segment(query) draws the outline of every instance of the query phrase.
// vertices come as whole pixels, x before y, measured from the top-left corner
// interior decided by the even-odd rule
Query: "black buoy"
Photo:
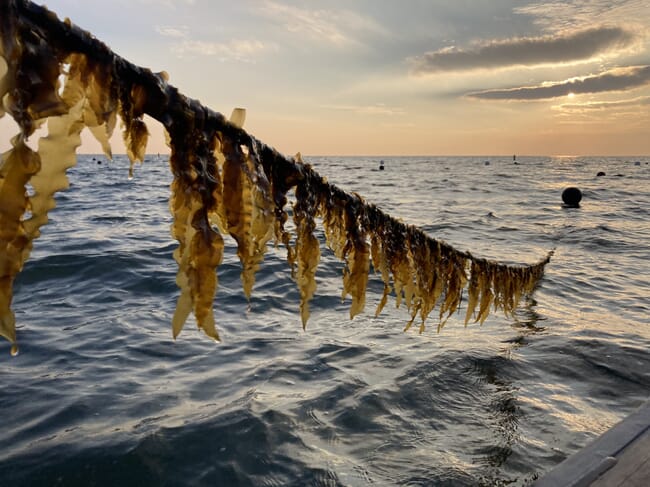
[[[384,170],[384,162],[382,159],[380,162],[379,170]]]
[[[641,164],[641,162],[639,161],[635,161],[634,165],[636,166],[640,166]]]
[[[489,164],[490,166],[490,161],[486,160],[485,162],[484,160],[484,165],[488,166]]]
[[[582,198],[582,192],[576,187],[568,187],[563,191],[562,195],[562,199],[566,207],[577,208]]]
[[[597,177],[606,176],[606,173],[602,171],[601,171],[597,173]]]

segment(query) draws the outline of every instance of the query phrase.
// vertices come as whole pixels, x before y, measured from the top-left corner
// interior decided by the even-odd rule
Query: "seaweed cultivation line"
[[[130,162],[143,161],[149,132],[143,120],[145,113],[163,124],[170,145],[172,236],[179,242],[173,256],[179,266],[176,281],[180,292],[172,322],[173,337],[177,337],[192,312],[200,329],[218,341],[212,306],[218,283],[216,269],[223,259],[225,234],[234,238],[242,267],[241,278],[244,292],[249,298],[266,249],[273,239],[287,247],[287,259],[300,292],[300,312],[304,328],[309,316],[309,303],[316,291],[315,273],[320,259],[320,244],[314,233],[318,220],[322,221],[328,246],[343,263],[343,297],[351,296],[350,318],[363,310],[371,262],[385,286],[376,314],[384,307],[390,294],[394,292],[397,306],[403,303],[410,314],[407,330],[419,316],[421,332],[429,314],[438,306],[440,325],[459,308],[463,289],[467,288],[468,302],[465,321],[483,322],[492,308],[511,316],[523,295],[532,293],[552,254],[532,265],[512,266],[472,256],[391,217],[356,194],[349,194],[329,183],[298,155],[289,159],[243,130],[245,112],[236,109],[230,120],[180,93],[168,80],[167,73],[155,73],[124,60],[89,33],[40,6],[25,0],[3,0],[0,4],[0,117],[9,114],[21,129],[0,161],[0,334],[12,343],[12,353],[17,353],[15,319],[11,306],[14,280],[30,254],[32,246],[55,203],[54,194],[68,187],[66,171],[75,164],[82,129],[88,128],[111,158],[109,139],[120,117],[123,125],[123,136]],[[294,218],[295,237],[286,228],[289,190],[295,190]],[[39,139],[36,151],[25,143],[42,124],[47,124],[47,135]]]

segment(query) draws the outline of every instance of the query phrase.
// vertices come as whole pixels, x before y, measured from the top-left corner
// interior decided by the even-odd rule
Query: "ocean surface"
[[[14,308],[17,317],[20,354],[11,358],[8,343],[0,343],[0,485],[13,486],[256,486],[527,485],[640,406],[650,395],[650,158],[519,157],[515,165],[511,157],[384,157],[385,170],[379,171],[379,158],[307,157],[319,173],[347,191],[355,191],[393,215],[464,251],[510,263],[534,263],[556,248],[537,292],[519,308],[514,320],[493,313],[483,325],[463,326],[464,312],[453,316],[439,334],[433,315],[425,332],[403,331],[409,314],[391,300],[378,318],[373,315],[383,287],[378,276],[371,277],[365,313],[350,321],[347,302],[340,302],[342,266],[325,247],[317,276],[318,288],[307,330],[300,328],[299,296],[285,261],[285,248],[269,249],[249,304],[242,293],[234,242],[229,237],[214,311],[223,342],[216,344],[198,332],[192,319],[174,342],[170,323],[178,293],[168,206],[170,175],[166,157],[149,156],[130,181],[126,159],[83,156],[69,175],[71,188],[58,196],[58,205],[15,285]],[[562,208],[561,192],[572,185],[584,192],[580,208]]]

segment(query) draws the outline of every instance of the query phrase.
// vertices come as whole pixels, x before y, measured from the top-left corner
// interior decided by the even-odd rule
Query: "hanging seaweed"
[[[407,330],[419,315],[423,332],[426,319],[437,306],[439,310],[439,328],[460,306],[464,288],[469,296],[465,321],[483,322],[492,308],[511,316],[523,295],[532,293],[551,255],[533,265],[511,266],[476,258],[397,220],[355,194],[348,194],[328,182],[298,155],[288,159],[243,130],[245,111],[236,109],[230,120],[180,93],[168,83],[167,73],[155,73],[127,62],[88,33],[27,0],[8,0],[0,2],[0,116],[11,115],[21,131],[12,139],[12,149],[3,154],[0,164],[0,334],[12,343],[12,354],[17,352],[14,315],[11,306],[14,279],[21,270],[49,212],[55,206],[54,193],[67,188],[66,170],[75,164],[81,129],[88,127],[110,158],[109,140],[118,117],[122,119],[123,136],[131,164],[144,159],[148,135],[144,118],[146,114],[163,123],[170,147],[172,236],[179,242],[173,256],[178,265],[177,283],[180,293],[172,322],[173,337],[178,336],[191,312],[195,315],[198,327],[215,340],[219,338],[213,314],[213,303],[218,283],[216,269],[223,259],[225,234],[236,240],[244,293],[249,298],[266,249],[271,238],[287,248],[287,260],[300,292],[300,315],[305,328],[309,315],[309,303],[316,291],[316,276],[321,246],[315,232],[321,220],[327,245],[344,263],[342,297],[351,296],[350,318],[363,311],[371,263],[385,286],[375,314],[379,314],[393,292],[398,306],[404,304],[411,316]],[[295,236],[286,229],[288,191],[295,190],[294,218]],[[47,136],[40,138],[36,152],[25,143],[42,124],[47,124]]]

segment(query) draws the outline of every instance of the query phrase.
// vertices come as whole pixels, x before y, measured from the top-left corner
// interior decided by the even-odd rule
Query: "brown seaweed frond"
[[[368,205],[366,213],[370,239],[371,255],[371,259],[375,272],[380,274],[384,287],[382,296],[375,312],[375,317],[379,316],[387,302],[388,297],[392,290],[390,275],[389,260],[387,252],[387,246],[383,243],[389,241],[385,233],[385,223],[384,225],[385,214],[378,209],[375,205]]]
[[[370,256],[370,248],[367,242],[366,233],[367,224],[364,224],[365,216],[365,206],[362,199],[357,195],[350,195],[333,186],[328,184],[326,196],[322,201],[321,208],[327,244],[338,258],[344,261],[342,300],[349,294],[352,299],[350,310],[350,317],[352,318],[362,311],[365,305],[365,293],[369,270]]]
[[[13,293],[12,289],[14,277],[22,270],[24,250],[31,243],[21,219],[29,207],[29,200],[26,194],[25,186],[33,175],[37,173],[41,164],[40,157],[26,145],[22,135],[18,135],[12,140],[13,148],[2,155],[0,166],[0,334],[12,343],[12,354],[17,353],[15,326],[15,316],[10,307]]]
[[[287,260],[300,292],[300,313],[304,328],[309,316],[309,303],[316,291],[316,271],[321,256],[316,230],[321,219],[326,243],[344,264],[342,298],[351,297],[350,318],[364,309],[371,261],[385,288],[375,314],[379,314],[393,292],[398,307],[403,304],[410,315],[407,330],[419,316],[421,333],[429,314],[438,307],[439,329],[460,306],[465,287],[468,297],[466,319],[482,323],[493,309],[511,316],[522,297],[533,292],[552,254],[534,265],[512,266],[474,257],[388,215],[358,195],[345,192],[323,179],[299,154],[289,159],[243,130],[245,111],[236,108],[230,120],[180,93],[169,83],[166,73],[154,73],[125,61],[93,36],[67,21],[63,22],[45,8],[24,0],[10,0],[0,3],[0,117],[7,113],[17,122],[20,130],[0,162],[0,333],[16,347],[15,319],[11,306],[14,279],[20,271],[55,202],[54,193],[67,188],[66,170],[75,164],[82,129],[89,128],[110,158],[109,140],[119,116],[132,171],[133,161],[144,159],[148,135],[144,119],[146,114],[164,125],[170,147],[172,235],[179,243],[173,255],[178,265],[177,284],[181,290],[172,322],[173,337],[178,335],[192,312],[200,329],[215,340],[219,340],[212,307],[218,283],[216,270],[223,258],[225,233],[235,239],[242,268],[241,279],[245,295],[249,297],[270,239],[287,247]],[[295,236],[287,228],[287,193],[294,187],[295,191],[294,217]],[[32,151],[25,141],[45,122],[49,133],[38,141],[38,151]]]
[[[300,293],[300,310],[303,329],[305,328],[309,317],[309,302],[314,295],[317,287],[315,277],[317,267],[320,260],[320,244],[314,233],[316,226],[316,217],[320,215],[319,207],[322,185],[315,173],[307,168],[305,175],[297,185],[295,191],[296,201],[293,207],[293,213],[296,230],[295,255],[297,266],[295,277]]]
[[[171,187],[170,210],[173,216],[172,235],[180,244],[173,254],[179,268],[176,281],[181,291],[172,321],[173,336],[177,338],[191,311],[195,315],[198,327],[214,340],[219,340],[214,318],[212,304],[217,287],[216,267],[222,262],[224,243],[222,236],[210,223],[214,215],[220,215],[223,204],[223,187],[215,153],[219,135],[216,127],[206,121],[205,117],[188,111],[178,111],[167,119],[166,129],[168,133],[171,150],[170,165],[173,176]]]
[[[241,279],[245,295],[250,299],[255,279],[255,275],[263,259],[267,243],[274,236],[275,222],[270,184],[260,162],[256,144],[252,143],[248,146],[224,138],[222,144],[223,160],[223,204],[227,231],[237,242],[238,254],[242,267]]]

